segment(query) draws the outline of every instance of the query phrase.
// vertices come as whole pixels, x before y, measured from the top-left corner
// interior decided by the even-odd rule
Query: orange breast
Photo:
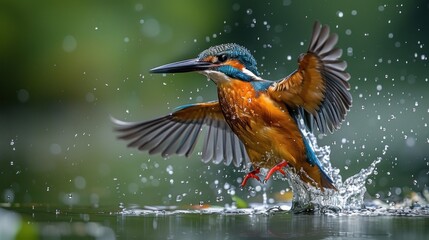
[[[296,165],[305,160],[305,151],[302,136],[295,121],[291,116],[283,104],[271,99],[269,95],[265,92],[256,92],[251,83],[237,80],[233,80],[218,85],[219,102],[223,113],[228,124],[246,146],[247,152],[253,165],[259,167],[270,168],[284,160],[288,161],[292,165]]]

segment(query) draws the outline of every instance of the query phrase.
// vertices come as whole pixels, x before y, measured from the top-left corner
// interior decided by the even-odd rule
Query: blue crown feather
[[[211,47],[201,53],[198,57],[201,61],[209,56],[216,56],[224,54],[229,58],[233,58],[238,60],[242,63],[243,63],[246,68],[247,69],[257,76],[259,76],[259,73],[257,69],[257,62],[248,49],[237,44],[233,43],[227,43],[229,44],[224,44]]]

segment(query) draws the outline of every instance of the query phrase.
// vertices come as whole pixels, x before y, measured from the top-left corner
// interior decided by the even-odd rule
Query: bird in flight
[[[311,132],[318,130],[322,134],[338,129],[352,103],[352,98],[348,81],[351,76],[346,71],[347,63],[340,59],[343,50],[335,47],[339,36],[330,32],[329,26],[315,22],[307,53],[300,54],[298,61],[298,68],[286,77],[276,81],[262,79],[258,71],[256,60],[246,48],[233,43],[219,45],[208,48],[199,54],[197,58],[171,63],[151,69],[151,73],[174,73],[197,72],[210,78],[217,86],[218,100],[209,102],[191,104],[179,107],[169,114],[152,120],[139,122],[128,122],[112,119],[119,134],[119,138],[128,141],[128,146],[153,154],[160,154],[165,157],[173,155],[182,155],[189,156],[193,151],[199,136],[205,135],[201,159],[205,162],[223,163],[229,165],[251,167],[240,185],[245,186],[247,181],[252,178],[260,181],[260,168],[270,169],[264,179],[264,183],[277,171],[285,175],[284,168],[289,168],[303,181],[322,190],[326,189],[336,189],[332,180],[322,166],[307,138],[303,134],[300,124]]]

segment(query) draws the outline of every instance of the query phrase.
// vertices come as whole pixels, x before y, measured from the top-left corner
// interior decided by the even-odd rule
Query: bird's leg
[[[268,173],[264,179],[264,183],[268,181],[271,176],[277,171],[278,171],[284,175],[286,175],[285,170],[284,172],[283,167],[285,167],[289,164],[284,160],[282,162],[276,165],[272,168],[270,169]]]
[[[249,178],[253,178],[259,181],[260,181],[260,179],[258,175],[256,175],[260,173],[260,169],[259,167],[250,172],[246,174],[246,177],[245,175],[244,179],[241,184],[241,187],[244,187],[246,184]]]

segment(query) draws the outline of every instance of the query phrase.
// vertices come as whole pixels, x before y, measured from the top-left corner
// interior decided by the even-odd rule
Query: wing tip
[[[314,116],[313,120],[319,132],[325,135],[328,131],[331,133],[339,128],[351,106],[352,98],[350,92],[350,85],[349,81],[351,77],[350,73],[346,72],[347,66],[347,62],[341,59],[343,50],[335,47],[338,41],[338,34],[330,32],[329,25],[323,25],[318,20],[314,22],[312,41],[313,44],[309,46],[309,51],[317,55],[324,67],[321,70],[324,76],[328,75],[332,76],[327,81],[334,81],[329,83],[335,90],[332,94],[338,93],[339,94],[347,94],[343,100],[343,95],[329,99],[335,103],[337,108],[344,108],[338,111],[346,113],[339,115],[339,118],[333,118],[327,115],[322,111],[318,111],[317,116]],[[324,104],[322,101],[321,105],[321,109],[326,108],[328,104]]]
[[[115,129],[116,131],[120,131],[125,127],[133,126],[136,123],[132,122],[129,122],[120,120],[116,118],[109,114],[110,121],[115,125]]]

